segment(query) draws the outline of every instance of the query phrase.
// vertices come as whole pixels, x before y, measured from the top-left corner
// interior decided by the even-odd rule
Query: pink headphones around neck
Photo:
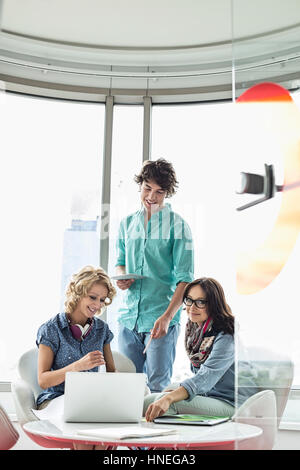
[[[78,340],[82,340],[85,339],[87,335],[91,332],[93,324],[93,319],[88,319],[87,323],[83,328],[80,324],[76,324],[72,325],[69,319],[68,320],[69,326],[73,337]]]

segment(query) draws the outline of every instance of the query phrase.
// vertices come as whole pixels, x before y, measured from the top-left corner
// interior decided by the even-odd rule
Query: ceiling
[[[227,99],[239,94],[251,85],[260,81],[275,81],[290,89],[300,87],[300,0],[184,0],[86,0],[0,0],[0,78],[3,87],[9,90],[52,97],[93,101],[104,101],[108,94],[114,95],[117,102],[132,103],[142,102],[144,96],[150,96],[153,102],[201,101]]]

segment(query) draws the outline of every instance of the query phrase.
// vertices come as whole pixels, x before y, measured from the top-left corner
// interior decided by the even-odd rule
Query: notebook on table
[[[142,373],[111,373],[83,372],[67,372],[65,382],[64,407],[64,422],[104,422],[110,423],[119,422],[139,422],[142,418],[144,394],[146,383],[146,375]]]
[[[198,425],[207,425],[209,426],[219,424],[230,420],[230,417],[226,416],[209,416],[205,415],[183,414],[178,414],[176,415],[168,415],[159,417],[154,419],[154,423],[167,424],[175,424]]]
[[[99,428],[95,429],[78,429],[77,434],[88,436],[97,437],[118,439],[120,440],[130,438],[145,438],[175,434],[179,431],[172,429],[166,429],[151,427],[136,426],[136,427]]]

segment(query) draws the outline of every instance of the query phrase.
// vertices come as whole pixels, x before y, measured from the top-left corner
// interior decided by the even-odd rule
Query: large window
[[[300,113],[295,103],[299,102],[299,94],[292,94],[295,102],[259,103],[246,103],[238,110],[235,125],[236,144],[235,151],[239,148],[241,152],[239,164],[239,170],[261,174],[265,173],[264,164],[273,164],[276,186],[285,185],[290,188],[282,192],[275,192],[275,196],[270,200],[238,213],[236,227],[238,235],[236,249],[238,257],[238,293],[236,305],[239,325],[239,337],[247,347],[256,350],[260,348],[268,350],[277,365],[277,372],[273,370],[274,382],[279,388],[281,379],[286,371],[279,370],[278,365],[286,358],[290,358],[294,364],[293,388],[300,388],[300,346],[298,333],[300,326],[298,291],[300,244],[299,180],[300,172],[299,159]],[[240,200],[240,205],[247,201]]]
[[[237,256],[241,249],[251,250],[263,243],[270,233],[278,217],[282,201],[282,194],[278,193],[270,200],[246,210],[237,212],[236,208],[248,202],[249,196],[237,195],[239,171],[243,171],[264,174],[264,163],[273,164],[276,175],[276,184],[282,184],[284,173],[284,156],[278,139],[271,139],[272,131],[263,129],[255,136],[249,137],[250,123],[256,122],[250,112],[243,115],[236,104],[226,104],[212,104],[169,106],[157,106],[153,108],[153,129],[152,158],[164,157],[173,162],[179,181],[179,189],[177,195],[170,200],[174,209],[184,216],[192,229],[195,246],[195,277],[210,276],[221,282],[238,323],[239,338],[245,348],[264,347],[272,353],[287,355],[293,360],[295,367],[293,386],[297,388],[300,384],[299,338],[298,331],[300,326],[298,313],[297,284],[299,277],[299,237],[283,269],[268,287],[255,294],[243,295],[237,292],[236,272],[237,268]],[[173,380],[179,380],[186,374],[188,363],[183,345],[184,339],[185,313],[183,311],[181,337],[179,338]],[[275,261],[278,254],[273,250],[270,255]]]
[[[134,181],[134,176],[139,172],[142,165],[143,135],[143,106],[120,106],[114,106],[113,142],[112,151],[111,188],[110,221],[110,231],[109,262],[108,271],[110,275],[115,275],[116,249],[116,241],[120,221],[128,215],[140,209],[141,205],[139,194],[139,187]],[[115,336],[111,344],[112,349],[118,349],[118,309],[121,303],[124,292],[117,288],[117,295],[112,304],[108,309],[107,316],[109,325]]]
[[[1,182],[2,218],[1,245],[1,280],[4,302],[1,315],[9,329],[2,328],[0,335],[0,356],[1,380],[12,380],[17,360],[23,351],[34,346],[37,328],[43,322],[63,309],[65,288],[71,274],[86,264],[99,265],[101,197],[104,122],[104,106],[39,99],[7,94],[1,96],[1,153],[2,159]],[[152,159],[163,157],[173,163],[179,182],[178,193],[169,201],[174,209],[185,218],[192,230],[195,249],[195,277],[211,276],[220,281],[225,290],[228,301],[238,319],[241,338],[247,346],[263,345],[274,350],[279,343],[295,363],[294,387],[300,386],[300,368],[298,331],[299,327],[297,290],[299,247],[299,236],[283,269],[267,288],[253,295],[238,295],[236,289],[236,254],[243,246],[251,249],[263,242],[276,222],[282,202],[282,194],[277,194],[270,201],[238,213],[234,210],[245,201],[235,194],[237,173],[241,171],[264,172],[263,163],[272,163],[275,168],[277,185],[283,182],[284,166],[281,153],[275,141],[266,140],[262,134],[257,139],[247,139],[246,117],[237,120],[236,105],[229,102],[221,104],[169,105],[153,107],[152,122]],[[110,236],[108,273],[113,276],[115,269],[115,242],[120,219],[140,207],[138,187],[133,180],[142,163],[143,106],[114,106],[112,160],[111,171]],[[183,311],[181,337],[179,338],[173,380],[180,380],[189,373],[183,338],[186,317]],[[107,321],[116,335],[112,347],[117,350],[117,312],[123,293],[118,290],[117,298],[108,310]],[[286,334],[282,333],[281,323],[292,325]],[[272,325],[272,335],[264,334]],[[299,106],[299,94],[294,96]]]
[[[97,227],[101,201],[101,177],[104,123],[104,106],[31,98],[7,94],[1,97],[0,127],[1,131],[1,182],[0,186],[1,208],[1,286],[2,296],[0,346],[0,381],[8,381],[13,378],[18,357],[27,349],[34,347],[37,329],[42,323],[63,309],[65,287],[71,274],[86,264],[98,265],[99,261],[99,239]]]
[[[234,179],[234,167],[235,163],[232,157],[230,137],[231,128],[230,123],[232,112],[232,103],[214,105],[201,105],[157,106],[153,108],[153,127],[152,158],[164,157],[173,163],[179,183],[177,194],[170,201],[172,208],[183,217],[191,228],[193,236],[195,252],[195,277],[210,276],[216,278],[223,286],[228,297],[228,302],[232,303],[235,292],[234,237],[233,183]],[[173,380],[178,381],[190,372],[184,347],[184,334],[186,319],[186,314],[182,311],[181,334],[178,340],[177,352]]]

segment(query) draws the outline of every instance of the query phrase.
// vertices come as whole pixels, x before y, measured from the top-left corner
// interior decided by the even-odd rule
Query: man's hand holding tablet
[[[131,286],[135,280],[144,278],[144,276],[128,273],[130,274],[123,274],[110,277],[118,282],[116,282],[117,286],[122,290],[125,290],[131,287]]]

